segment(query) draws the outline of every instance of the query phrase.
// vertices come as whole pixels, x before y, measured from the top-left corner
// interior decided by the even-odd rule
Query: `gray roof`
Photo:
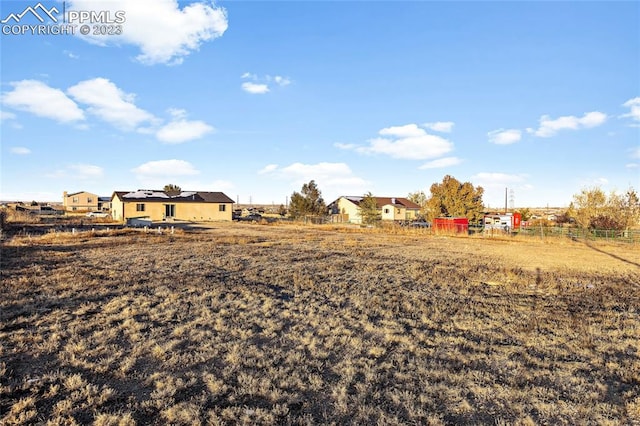
[[[381,208],[385,205],[391,205],[403,207],[409,209],[417,210],[421,208],[419,205],[405,198],[401,197],[373,197],[376,201],[377,208]],[[336,203],[340,198],[344,198],[359,206],[364,198],[363,196],[342,196],[332,203],[330,204]]]
[[[178,194],[174,194],[159,190],[139,190],[130,192],[122,191],[115,191],[112,196],[112,199],[117,196],[121,201],[138,202],[184,202],[217,203],[234,203],[234,201],[222,192],[188,191],[183,191]]]

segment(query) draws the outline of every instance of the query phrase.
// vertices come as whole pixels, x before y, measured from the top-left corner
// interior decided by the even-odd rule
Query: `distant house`
[[[84,191],[77,192],[69,194],[65,191],[63,193],[63,206],[65,211],[96,211],[100,210],[99,205],[99,197],[95,194]]]
[[[114,192],[111,198],[111,215],[114,220],[123,220],[145,217],[153,221],[170,221],[175,220],[198,221],[231,221],[234,201],[222,192],[183,191],[178,194],[173,194],[158,190],[138,190],[133,192],[118,191]]]
[[[400,221],[413,220],[417,218],[420,211],[420,206],[405,198],[399,197],[374,197],[376,201],[376,205],[383,221]],[[360,204],[364,197],[360,196],[342,196],[328,206],[334,222],[358,223],[362,223],[362,219],[360,209]]]
[[[111,197],[106,196],[108,197],[98,197],[98,210],[106,212],[109,212],[111,209]]]

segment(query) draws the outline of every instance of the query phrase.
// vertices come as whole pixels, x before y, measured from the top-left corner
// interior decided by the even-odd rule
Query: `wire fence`
[[[576,240],[581,240],[622,242],[627,243],[636,244],[640,243],[640,230],[617,230],[595,229],[572,228],[564,227],[523,227],[517,233],[517,235],[527,236],[541,238],[548,238],[559,237],[570,238]]]

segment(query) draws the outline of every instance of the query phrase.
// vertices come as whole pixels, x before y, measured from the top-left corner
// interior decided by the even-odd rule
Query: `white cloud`
[[[135,59],[146,64],[179,64],[192,52],[198,50],[202,43],[222,36],[229,26],[225,9],[218,7],[212,2],[201,1],[189,4],[181,8],[177,0],[67,0],[67,10],[108,11],[111,17],[115,17],[117,11],[123,11],[125,21],[120,24],[123,30],[121,35],[89,36],[81,37],[91,42],[105,46],[129,44],[139,47],[141,53]]]
[[[2,110],[0,110],[0,120],[12,120],[16,118],[16,115],[13,113]]]
[[[262,169],[258,171],[258,174],[264,174],[272,172],[276,170],[277,170],[278,166],[277,164],[269,164]]]
[[[278,75],[271,77],[273,76],[268,75],[261,77],[256,74],[248,72],[246,72],[241,75],[241,79],[246,80],[253,80],[251,81],[246,81],[241,84],[241,88],[246,92],[253,94],[264,94],[269,93],[274,86],[278,86],[283,87],[291,84],[291,80],[287,77]]]
[[[446,133],[450,133],[453,129],[454,125],[454,122],[449,121],[447,122],[440,122],[426,123],[425,122],[424,127],[434,131]]]
[[[628,117],[635,121],[640,121],[640,97],[636,97],[631,99],[630,99],[623,104],[624,107],[628,107],[630,109],[629,113],[621,115],[621,117]]]
[[[214,128],[202,121],[190,121],[183,119],[178,119],[171,122],[162,127],[157,131],[156,136],[160,141],[170,144],[177,144],[201,138],[206,134],[214,131]]]
[[[624,166],[627,168],[634,169],[640,167],[640,165],[637,163],[629,163]]]
[[[175,119],[183,119],[187,117],[187,112],[185,109],[177,108],[170,108],[166,111]]]
[[[393,126],[381,129],[379,132],[380,135],[387,136],[394,136],[400,138],[420,137],[426,134],[425,130],[419,127],[415,124],[408,124],[401,126]]]
[[[344,150],[356,150],[360,147],[356,144],[352,144],[338,143],[334,143],[334,146],[337,148]]]
[[[69,88],[67,91],[76,101],[89,105],[88,111],[105,121],[119,128],[126,130],[132,130],[143,123],[155,121],[155,117],[150,113],[137,107],[134,103],[135,95],[125,93],[109,80],[104,78],[97,78],[83,81]]]
[[[95,165],[85,164],[74,164],[76,165],[71,165],[67,168],[72,172],[74,178],[85,179],[98,178],[103,176],[104,172],[103,168]]]
[[[596,127],[604,123],[607,119],[607,115],[603,113],[595,111],[596,112],[591,112],[585,113],[583,117],[579,119],[580,125],[586,128]]]
[[[489,138],[489,142],[496,144],[503,145],[515,143],[521,140],[521,136],[522,132],[516,129],[499,129],[487,133]]]
[[[508,174],[496,172],[483,172],[475,174],[470,179],[477,185],[485,187],[503,187],[520,183],[524,181],[527,176],[523,174]]]
[[[67,178],[68,177],[77,180],[87,180],[100,178],[104,176],[104,172],[103,168],[95,165],[87,164],[73,164],[62,169],[58,169],[47,173],[44,176],[48,178],[55,179]]]
[[[163,177],[180,176],[195,175],[201,173],[190,163],[183,160],[172,159],[170,160],[165,160],[151,161],[143,164],[131,170],[135,174],[139,177]]]
[[[289,78],[277,75],[273,78],[273,79],[275,83],[279,85],[280,86],[286,86],[290,84],[291,82],[291,80]]]
[[[68,50],[64,50],[63,53],[69,58],[74,59],[78,59],[79,57],[79,56]]]
[[[630,150],[630,154],[631,158],[640,159],[640,146],[638,147],[636,147]]]
[[[586,113],[582,117],[570,116],[562,116],[556,119],[551,119],[549,115],[544,115],[539,119],[540,127],[536,130],[530,128],[526,130],[538,137],[553,137],[558,131],[567,129],[572,130],[577,130],[583,128],[590,128],[598,126],[604,123],[607,118],[607,114],[595,111]]]
[[[12,82],[13,90],[3,94],[2,99],[3,104],[13,108],[31,113],[38,116],[52,119],[64,123],[74,122],[84,120],[84,114],[74,101],[67,97],[63,91],[51,87],[42,82],[34,80],[24,80],[16,82]]]
[[[260,84],[249,82],[244,82],[241,86],[242,90],[243,90],[248,93],[253,94],[265,94],[269,92],[270,91],[269,87],[265,84]]]
[[[443,155],[449,152],[453,149],[453,143],[446,139],[436,135],[429,134],[422,128],[415,124],[407,124],[407,125],[387,127],[380,130],[379,134],[386,137],[376,138],[368,140],[369,145],[365,146],[352,144],[346,144],[338,143],[334,144],[337,148],[355,151],[362,154],[384,154],[397,159],[402,159],[421,160],[435,158]]]
[[[285,167],[280,167],[276,165],[272,164],[265,166],[259,173],[272,176],[289,181],[292,187],[298,190],[304,183],[308,183],[311,180],[315,180],[321,190],[330,193],[343,193],[356,194],[363,193],[369,183],[363,179],[355,175],[348,165],[344,163],[334,163],[322,162],[315,164],[305,164],[297,162]]]
[[[462,160],[456,157],[445,157],[428,162],[419,167],[419,169],[427,169],[442,168],[454,166],[462,163]]]
[[[25,147],[12,147],[10,150],[11,153],[19,155],[27,155],[31,153],[31,150]]]

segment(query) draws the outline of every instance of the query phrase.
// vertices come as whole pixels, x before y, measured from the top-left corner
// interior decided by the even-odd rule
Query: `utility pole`
[[[508,199],[508,188],[505,187],[505,210],[505,216],[508,212],[508,203],[507,205]]]
[[[515,210],[515,192],[513,188],[509,190],[509,207],[512,212],[516,211]]]

